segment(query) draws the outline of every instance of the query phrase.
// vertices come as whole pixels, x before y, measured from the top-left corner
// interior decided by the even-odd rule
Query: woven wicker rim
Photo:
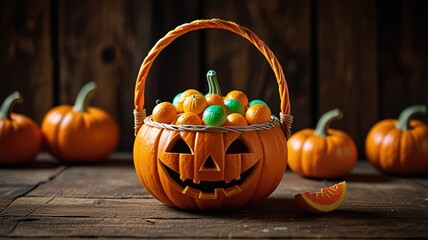
[[[270,65],[275,75],[279,88],[278,87],[281,102],[280,107],[280,114],[279,122],[287,137],[289,137],[291,133],[291,126],[293,118],[290,114],[290,104],[287,83],[281,66],[276,57],[266,44],[255,35],[252,31],[233,22],[219,19],[205,19],[203,20],[196,20],[192,22],[181,25],[170,31],[154,45],[144,60],[142,64],[136,81],[134,101],[134,134],[136,135],[142,124],[146,124],[149,120],[145,121],[146,115],[146,111],[144,107],[144,97],[145,83],[150,69],[154,61],[161,51],[177,38],[186,33],[197,30],[210,28],[227,30],[241,36],[249,41],[263,54]],[[169,124],[162,124],[161,127],[174,126]],[[229,127],[224,127],[224,129],[234,129]],[[247,129],[252,125],[240,129]]]
[[[247,126],[217,126],[195,125],[179,125],[165,124],[154,121],[150,115],[144,119],[144,124],[146,124],[154,127],[166,129],[176,131],[190,131],[197,132],[201,131],[216,132],[242,132],[262,130],[268,130],[275,126],[275,125],[279,125],[279,120],[276,116],[272,116],[269,122],[261,124],[254,124]]]

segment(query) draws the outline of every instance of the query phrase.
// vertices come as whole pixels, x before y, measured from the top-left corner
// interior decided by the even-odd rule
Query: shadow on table
[[[0,169],[16,170],[35,169],[53,169],[57,168],[61,166],[61,163],[54,161],[47,160],[49,161],[42,160],[44,161],[36,160],[38,161],[33,161],[28,163],[22,164],[14,164],[4,165],[0,165]]]
[[[248,221],[255,221],[284,223],[297,222],[316,222],[325,219],[350,219],[381,218],[386,216],[381,212],[372,211],[369,209],[364,210],[358,209],[353,210],[348,208],[340,208],[328,213],[318,214],[305,212],[305,211],[298,207],[292,198],[268,198],[261,203],[255,206],[238,210],[230,211],[200,212],[184,212],[181,210],[171,208],[170,211],[177,211],[177,215],[185,215],[197,218],[213,218],[221,220]]]
[[[415,175],[398,175],[382,173],[379,173],[379,175],[363,174],[352,174],[346,178],[347,183],[348,182],[352,182],[373,183],[385,183],[394,181],[398,179],[427,179],[428,177],[428,173],[419,174]]]
[[[371,183],[382,183],[391,182],[393,179],[390,177],[385,175],[379,174],[380,175],[364,174],[350,174],[345,180],[348,182],[352,182]]]

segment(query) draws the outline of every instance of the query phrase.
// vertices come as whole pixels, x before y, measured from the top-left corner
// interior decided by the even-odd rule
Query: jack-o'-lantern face
[[[201,199],[216,199],[219,191],[222,191],[227,198],[240,192],[256,170],[259,162],[262,156],[262,150],[259,142],[255,141],[248,136],[252,134],[235,133],[191,132],[177,132],[165,138],[160,140],[161,144],[159,145],[158,156],[160,166],[169,181],[174,182],[174,186],[185,195]]]
[[[271,129],[258,131],[236,132],[229,131],[224,133],[204,132],[176,131],[143,125],[137,135],[134,145],[134,163],[137,175],[142,184],[148,192],[166,205],[188,210],[240,209],[244,206],[251,206],[263,200],[273,192],[280,182],[287,165],[287,145],[283,131],[279,126],[275,126]]]

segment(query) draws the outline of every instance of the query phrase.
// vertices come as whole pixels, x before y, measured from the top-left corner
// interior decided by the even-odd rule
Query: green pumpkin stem
[[[338,108],[334,109],[324,113],[320,118],[315,129],[315,135],[321,136],[325,136],[324,137],[329,135],[327,132],[328,128],[332,121],[338,119],[342,119],[343,115],[343,114]]]
[[[89,98],[97,87],[95,82],[89,82],[82,87],[78,94],[74,105],[73,108],[76,112],[86,112],[89,105]]]
[[[414,105],[406,108],[401,112],[398,119],[396,123],[396,128],[402,130],[400,131],[404,131],[411,130],[412,129],[410,125],[410,120],[414,114],[426,114],[426,106],[424,105]]]
[[[208,88],[209,86],[208,94],[217,94],[221,96],[221,92],[220,87],[218,83],[216,73],[214,70],[210,70],[209,72],[208,70],[207,76]]]
[[[15,104],[17,103],[21,103],[23,102],[23,98],[19,92],[17,91],[15,91],[6,98],[3,102],[0,108],[0,119],[6,119],[10,120],[11,118],[10,116],[14,107]]]

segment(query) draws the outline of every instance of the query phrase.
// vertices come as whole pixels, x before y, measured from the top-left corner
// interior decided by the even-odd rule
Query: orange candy
[[[245,114],[245,117],[249,125],[250,124],[260,124],[264,123],[269,122],[271,117],[271,113],[270,108],[263,104],[256,104],[248,108]]]
[[[248,106],[249,102],[247,97],[246,94],[241,91],[235,90],[234,90],[230,92],[225,96],[224,100],[233,99],[237,100],[241,103],[245,110]]]
[[[224,124],[224,126],[246,126],[248,125],[247,121],[244,116],[238,113],[232,113],[227,116],[226,121]]]
[[[214,105],[218,105],[224,108],[225,108],[224,101],[223,102],[223,97],[217,94],[209,94],[205,96],[205,97],[207,101],[209,106]]]
[[[186,112],[179,115],[175,123],[177,125],[202,125],[203,123],[202,119],[196,114],[195,113],[187,112]]]
[[[168,102],[161,102],[154,107],[152,114],[152,119],[157,122],[162,123],[170,124],[175,118],[177,113],[177,111],[175,107],[172,103]]]

